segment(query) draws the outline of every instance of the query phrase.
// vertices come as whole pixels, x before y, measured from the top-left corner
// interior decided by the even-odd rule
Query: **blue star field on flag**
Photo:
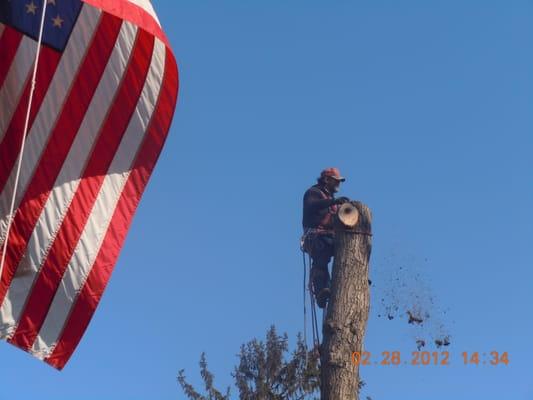
[[[59,51],[63,51],[80,12],[83,3],[79,0],[47,0],[47,4],[43,34],[43,44],[51,47]],[[37,40],[40,26],[43,4],[42,0],[0,0],[0,22],[13,28]]]

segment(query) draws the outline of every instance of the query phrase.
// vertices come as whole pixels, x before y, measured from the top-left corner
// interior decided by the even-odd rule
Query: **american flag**
[[[5,262],[0,281],[0,337],[58,369],[62,369],[76,348],[100,300],[122,246],[134,213],[163,146],[172,118],[177,98],[178,80],[176,61],[149,0],[47,0],[44,26],[34,92],[15,201],[15,208],[5,254]],[[0,246],[4,247],[19,155],[25,122],[44,0],[0,0]]]

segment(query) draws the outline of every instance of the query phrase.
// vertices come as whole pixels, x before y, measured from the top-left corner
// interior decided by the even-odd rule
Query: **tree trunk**
[[[331,294],[323,327],[323,342],[321,348],[321,400],[359,400],[359,368],[352,360],[352,352],[361,352],[369,311],[369,292],[368,267],[371,250],[371,213],[368,207],[358,201],[345,204],[339,209],[335,223],[335,251],[331,287]]]

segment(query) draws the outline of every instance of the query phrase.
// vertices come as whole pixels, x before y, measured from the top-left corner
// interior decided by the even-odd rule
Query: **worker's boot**
[[[330,296],[330,290],[328,287],[324,287],[326,288],[321,289],[319,293],[316,295],[316,299],[317,305],[321,308],[325,308]]]
[[[327,263],[326,266],[319,264],[313,266],[311,270],[311,280],[313,283],[313,293],[315,294],[316,302],[321,309],[325,307],[330,296],[329,281],[329,273],[327,267]]]

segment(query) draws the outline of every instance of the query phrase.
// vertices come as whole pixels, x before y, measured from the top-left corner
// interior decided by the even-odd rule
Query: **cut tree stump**
[[[367,206],[359,202],[354,201],[342,205],[338,210],[335,222],[335,252],[332,272],[331,293],[323,327],[323,342],[321,348],[321,400],[359,400],[359,366],[352,361],[352,352],[361,352],[369,311],[369,290],[368,269],[371,250],[371,211]]]

